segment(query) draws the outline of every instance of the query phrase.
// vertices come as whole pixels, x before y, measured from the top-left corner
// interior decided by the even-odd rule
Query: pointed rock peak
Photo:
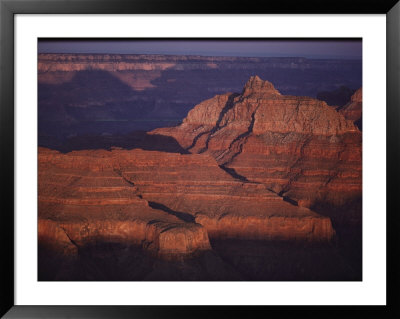
[[[279,91],[275,89],[274,85],[271,82],[262,80],[259,76],[255,75],[256,76],[251,76],[249,80],[247,82],[244,87],[243,94],[245,96],[256,93],[259,93],[265,95],[265,94],[270,95],[270,94],[275,95],[280,95]]]
[[[259,87],[265,85],[269,85],[267,86],[273,87],[273,86],[271,82],[262,80],[259,76],[255,75],[250,77],[245,86],[246,87]]]

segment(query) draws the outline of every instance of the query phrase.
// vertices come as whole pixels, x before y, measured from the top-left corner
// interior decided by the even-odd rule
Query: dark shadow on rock
[[[208,149],[210,138],[221,128],[220,126],[221,122],[225,115],[229,110],[233,108],[234,104],[234,99],[240,94],[234,93],[230,95],[225,105],[219,115],[219,117],[214,128],[211,130],[209,135],[206,141],[205,145],[205,149]]]
[[[238,155],[242,153],[243,145],[247,139],[248,136],[252,133],[254,125],[255,119],[255,114],[257,110],[258,109],[256,109],[251,116],[251,121],[248,127],[247,131],[237,136],[230,144],[228,148],[228,149],[232,149],[232,146],[237,142],[239,146],[239,150],[229,156],[229,157],[223,164],[223,166],[233,162],[233,161]]]
[[[81,248],[77,256],[65,256],[43,248],[39,245],[38,272],[38,281],[223,281],[244,280],[237,271],[227,264],[213,251],[199,251],[190,256],[177,258],[176,260],[165,260],[152,255],[141,246],[127,245],[115,243],[99,242],[94,245],[87,245]]]
[[[247,280],[268,281],[355,281],[362,280],[361,272],[354,269],[348,261],[343,256],[339,248],[330,243],[316,243],[304,241],[272,241],[229,239],[209,239],[213,249],[220,257],[223,261],[241,274],[241,276]]]
[[[314,203],[311,209],[321,215],[331,217],[332,225],[336,232],[336,238],[337,246],[341,254],[348,262],[354,270],[361,276],[362,272],[362,198],[361,197],[339,206],[335,206],[321,201]]]
[[[180,145],[173,137],[147,133],[142,131],[138,131],[130,134],[122,135],[100,136],[87,135],[74,137],[65,140],[63,143],[39,142],[39,146],[50,148],[66,153],[75,150],[84,150],[103,149],[110,150],[113,148],[120,148],[128,150],[138,148],[149,151],[158,151],[172,153],[188,154],[189,152],[180,146]]]
[[[320,100],[325,101],[328,105],[333,106],[339,106],[338,110],[350,101],[352,95],[354,94],[355,90],[349,88],[345,86],[343,86],[331,91],[322,91],[317,93],[316,98]]]
[[[298,205],[297,201],[294,200],[286,196],[282,196],[283,200],[295,206],[299,206]]]
[[[180,212],[175,211],[164,205],[160,203],[150,201],[148,202],[150,207],[156,209],[161,210],[182,220],[186,222],[189,222],[194,223],[195,221],[195,217],[192,215],[188,213]]]
[[[324,216],[330,217],[334,225],[356,225],[361,224],[362,220],[362,200],[361,196],[340,205],[335,205],[326,202],[322,200],[317,201],[309,208],[314,211]]]
[[[235,171],[235,169],[228,167],[227,167],[223,165],[218,166],[234,178],[237,179],[238,179],[244,182],[249,182],[249,181],[246,177],[239,174]]]
[[[358,127],[361,132],[362,130],[362,117],[359,118],[359,119],[354,122],[354,124]]]
[[[96,242],[96,244],[86,245],[80,248],[77,256],[67,256],[53,251],[39,245],[38,250],[38,281],[134,281],[141,280],[151,272],[154,259],[147,255],[140,246],[126,245],[118,243],[106,242]]]
[[[228,99],[225,105],[221,111],[218,119],[215,126],[209,131],[203,132],[198,135],[194,138],[192,144],[186,149],[188,150],[192,149],[196,144],[199,138],[204,135],[208,134],[207,140],[206,140],[205,144],[205,148],[201,149],[199,153],[201,153],[205,152],[208,148],[209,142],[214,133],[218,131],[221,127],[220,128],[220,124],[222,120],[225,115],[234,105],[233,101],[236,96],[240,95],[236,93],[232,93],[228,98]]]

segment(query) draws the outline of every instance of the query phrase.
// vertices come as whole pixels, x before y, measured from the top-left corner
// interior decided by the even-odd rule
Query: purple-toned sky
[[[234,41],[230,40],[129,40],[76,40],[72,39],[64,40],[52,40],[40,39],[38,42],[38,53],[105,53],[128,54],[159,54],[182,55],[230,56],[267,57],[295,57],[318,58],[361,59],[362,55],[362,43],[361,39],[349,40],[309,40],[238,40]]]

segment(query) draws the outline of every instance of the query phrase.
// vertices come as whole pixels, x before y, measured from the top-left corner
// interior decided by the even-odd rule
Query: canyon
[[[284,94],[270,82],[253,75],[238,92],[218,94],[195,105],[178,125],[152,129],[143,134],[101,135],[92,140],[82,137],[70,138],[67,151],[38,147],[38,235],[41,272],[39,277],[46,280],[91,280],[276,280],[361,280],[361,238],[358,233],[361,226],[362,170],[362,136],[357,120],[361,118],[362,96],[361,89],[357,90],[346,105],[336,107],[311,97]],[[87,68],[87,61],[106,71],[148,69],[155,71],[185,67],[196,69],[206,61],[209,68],[230,69],[230,58],[218,59],[197,58],[202,62],[159,56],[157,63],[148,64],[143,56],[126,57],[115,65],[116,56],[104,56],[99,62],[92,56],[64,55],[65,63],[51,64],[54,55],[41,55],[39,59],[39,81],[65,81],[64,74],[58,77],[57,72],[81,72]],[[291,62],[291,68],[307,68],[307,59],[300,59],[297,66]],[[282,68],[287,66],[287,61],[269,59],[264,63],[275,63]],[[67,266],[77,272],[68,275]],[[356,240],[349,242],[349,236],[355,236]],[[251,64],[251,58],[242,62]]]

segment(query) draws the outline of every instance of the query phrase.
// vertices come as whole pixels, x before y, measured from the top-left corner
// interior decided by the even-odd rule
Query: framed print
[[[288,1],[283,4],[221,7],[219,3],[184,4],[179,2],[69,1],[35,2],[1,1],[1,151],[4,212],[2,216],[3,232],[2,313],[7,317],[163,317],[230,316],[234,312],[250,315],[259,310],[264,316],[353,316],[367,312],[389,318],[398,314],[396,285],[398,278],[395,244],[398,239],[394,182],[397,177],[399,5],[395,0],[385,3],[351,1],[342,7],[331,1],[322,4]]]

